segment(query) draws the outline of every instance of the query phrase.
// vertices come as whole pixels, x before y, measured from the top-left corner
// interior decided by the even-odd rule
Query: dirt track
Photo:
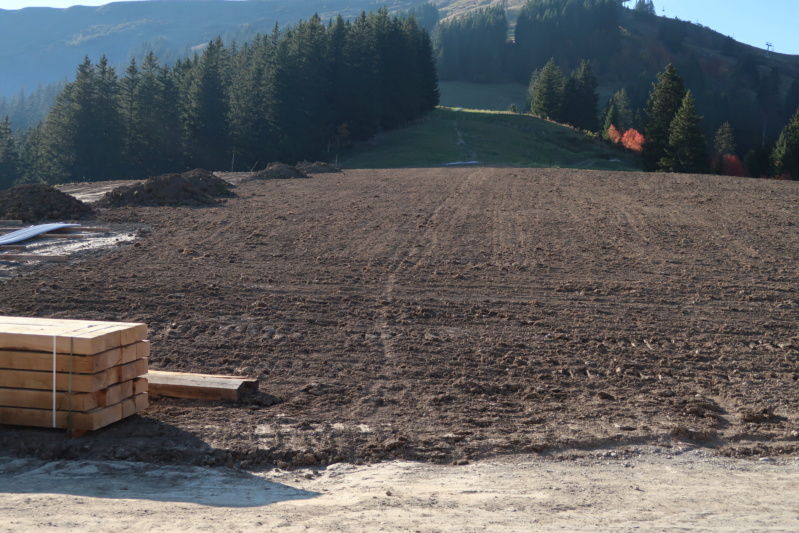
[[[505,453],[526,453],[642,443],[667,445],[682,440],[717,448],[723,455],[799,454],[799,348],[797,279],[799,183],[730,178],[559,170],[464,168],[355,171],[300,180],[242,182],[223,206],[204,208],[115,208],[100,213],[99,221],[147,223],[151,234],[92,262],[58,266],[3,283],[0,314],[141,321],[150,325],[154,368],[258,376],[264,393],[236,406],[157,400],[146,413],[72,442],[52,431],[6,428],[0,435],[0,447],[8,453],[53,458],[107,458],[199,464],[292,465],[399,458],[455,464]]]

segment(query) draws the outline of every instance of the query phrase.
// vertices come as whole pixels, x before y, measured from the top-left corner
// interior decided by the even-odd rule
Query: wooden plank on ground
[[[57,410],[55,414],[55,427],[53,423],[53,411],[46,409],[37,409],[10,407],[0,407],[0,424],[13,425],[20,425],[37,427],[67,429],[71,418],[71,429],[82,431],[94,431],[147,408],[148,404],[148,395],[144,393],[124,400],[116,404],[86,412],[71,412]]]
[[[82,355],[56,354],[56,371],[79,374],[95,374],[116,366],[132,362],[138,359],[150,357],[150,342],[145,340],[92,355]],[[5,369],[53,372],[53,352],[38,352],[7,350],[0,350],[0,372]]]
[[[59,372],[55,374],[55,387],[57,391],[90,392],[99,391],[117,383],[131,380],[144,375],[148,370],[148,359],[139,359],[130,363],[117,366],[95,374],[72,374]],[[0,374],[0,387],[30,389],[47,391],[53,389],[53,372],[14,370],[2,370]]]
[[[53,351],[53,338],[56,338],[56,349],[58,353],[93,355],[111,349],[145,340],[147,336],[147,328],[146,324],[132,323],[73,320],[44,319],[24,317],[12,317],[0,316],[0,349],[48,352]]]
[[[187,399],[210,400],[239,400],[246,391],[256,392],[258,388],[258,379],[228,376],[210,375],[150,370],[144,377],[148,380],[148,394]]]

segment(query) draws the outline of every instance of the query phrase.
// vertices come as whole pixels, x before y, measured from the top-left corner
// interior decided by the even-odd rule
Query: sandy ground
[[[672,449],[649,448],[591,452],[568,460],[523,455],[453,467],[399,461],[365,466],[338,463],[323,469],[250,473],[226,469],[185,466],[159,466],[137,462],[45,461],[33,459],[0,459],[0,507],[3,517],[0,531],[249,531],[258,530],[309,531],[796,531],[799,527],[799,462],[795,459],[720,459],[692,446]]]

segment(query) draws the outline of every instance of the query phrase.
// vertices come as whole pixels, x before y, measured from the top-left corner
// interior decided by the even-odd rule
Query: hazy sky
[[[799,54],[799,40],[794,27],[799,18],[799,0],[653,0],[658,14],[699,23],[742,42],[765,49],[766,42],[771,42],[778,53]],[[109,0],[0,0],[0,9],[17,9],[34,6],[55,7],[68,7],[74,5],[88,5],[95,6],[107,4]],[[630,0],[630,5],[635,1]]]

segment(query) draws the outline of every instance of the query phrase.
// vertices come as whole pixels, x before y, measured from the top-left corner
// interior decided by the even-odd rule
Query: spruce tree
[[[610,140],[610,137],[608,133],[612,127],[616,127],[618,130],[618,115],[615,104],[611,102],[605,115],[603,126],[602,134],[602,138],[606,140]]]
[[[45,149],[46,148],[43,123],[40,123],[32,127],[26,132],[25,139],[20,155],[22,167],[23,180],[26,182],[41,183],[46,182],[47,176],[47,163]]]
[[[631,106],[630,99],[625,89],[622,89],[612,94],[608,102],[607,109],[612,105],[615,109],[615,117],[612,123],[616,126],[618,130],[624,132],[635,127],[634,115]]]
[[[658,170],[660,161],[666,156],[666,151],[670,143],[670,127],[685,98],[686,92],[683,80],[673,65],[669,64],[662,73],[657,74],[658,81],[653,86],[646,110],[647,118],[644,135],[646,139],[642,154],[644,171],[653,171]]]
[[[561,116],[563,121],[575,127],[588,131],[596,132],[599,126],[597,116],[597,110],[598,96],[596,91],[598,85],[589,61],[583,60],[577,70],[573,72],[565,85],[563,103]]]
[[[717,130],[714,141],[713,152],[714,168],[712,169],[716,174],[724,175],[725,158],[730,158],[735,156],[736,147],[733,129],[729,122],[726,122]]]
[[[697,113],[695,102],[689,90],[683,100],[682,104],[670,126],[669,135],[669,142],[664,155],[661,159],[658,166],[659,170],[667,172],[694,173],[708,173],[708,159],[707,142],[701,126],[701,118]]]
[[[725,155],[735,155],[736,147],[734,133],[733,129],[729,122],[724,122],[716,132],[714,143],[714,152],[722,156]]]
[[[19,155],[16,141],[14,137],[9,117],[6,115],[0,123],[0,189],[10,188],[20,177]]]
[[[772,157],[777,174],[780,176],[784,175],[793,179],[799,179],[799,108],[782,131],[779,138]]]
[[[561,70],[555,63],[554,58],[551,58],[541,71],[536,80],[532,89],[533,94],[530,103],[531,113],[542,118],[547,118],[560,121],[564,95],[565,83],[564,75]]]

